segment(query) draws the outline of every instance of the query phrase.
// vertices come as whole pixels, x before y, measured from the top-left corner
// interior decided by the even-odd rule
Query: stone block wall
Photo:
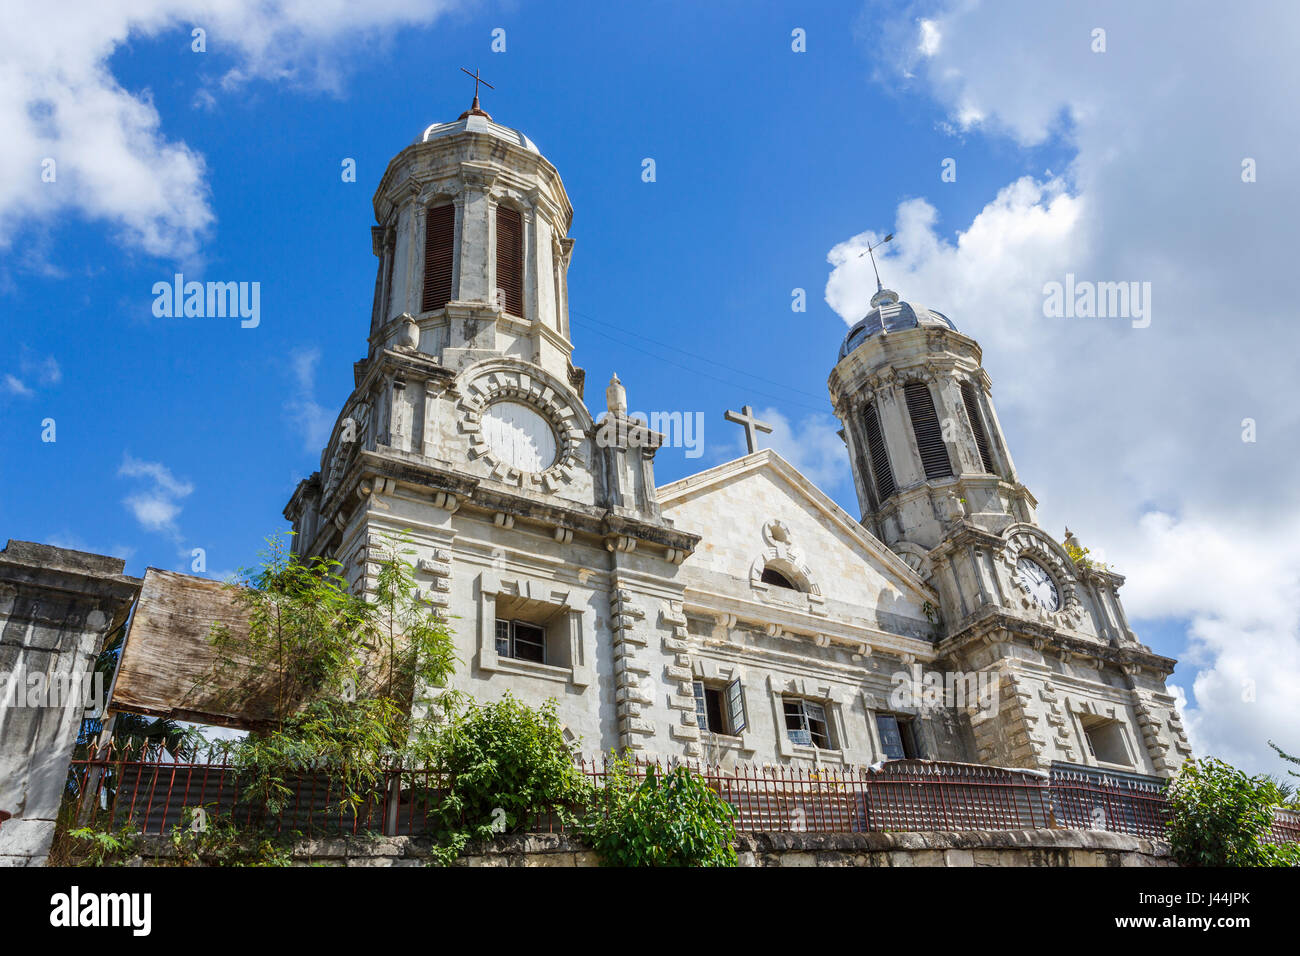
[[[737,840],[740,867],[1114,867],[1175,866],[1166,843],[1111,832],[1066,830],[1021,830],[950,833],[744,833]],[[523,834],[500,837],[488,844],[471,844],[454,866],[571,867],[599,866],[598,854],[580,840],[564,834]],[[429,865],[428,841],[409,837],[354,837],[301,841],[293,848],[295,865],[409,867]],[[174,854],[169,841],[151,837],[135,865],[163,862]]]
[[[83,675],[92,668],[107,635],[123,621],[138,592],[141,580],[123,575],[123,560],[26,542],[10,541],[0,555],[0,808],[13,816],[0,825],[0,866],[42,865],[48,852],[67,777],[68,766],[84,710],[80,698],[67,704],[44,701],[28,693],[30,676],[38,674],[63,686],[79,686]]]

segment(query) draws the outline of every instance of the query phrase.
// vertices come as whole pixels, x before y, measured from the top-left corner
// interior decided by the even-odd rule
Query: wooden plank
[[[224,623],[235,637],[248,636],[249,615],[236,601],[234,592],[213,580],[152,568],[147,569],[123,653],[109,707],[116,712],[127,712],[245,728],[270,720],[274,714],[273,681],[247,658],[223,676],[214,674],[218,660],[209,638],[214,622]]]

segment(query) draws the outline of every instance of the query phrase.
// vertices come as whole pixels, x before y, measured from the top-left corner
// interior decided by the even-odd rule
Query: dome
[[[881,289],[871,299],[872,310],[850,329],[841,347],[839,356],[841,360],[873,335],[903,331],[921,326],[942,327],[956,332],[956,326],[943,314],[913,303],[901,301],[893,290]]]
[[[540,151],[530,139],[520,131],[495,123],[488,114],[480,109],[473,108],[452,122],[431,124],[415,139],[414,144],[425,143],[444,137],[466,132],[490,135],[539,155]]]

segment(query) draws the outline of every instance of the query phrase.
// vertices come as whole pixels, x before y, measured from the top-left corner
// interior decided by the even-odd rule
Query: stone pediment
[[[938,604],[937,596],[902,558],[877,539],[775,451],[766,449],[658,488],[661,510],[678,527],[703,537],[686,566],[700,572],[740,580],[771,604],[795,597],[813,608],[830,601],[866,607],[888,606],[910,616],[922,617],[925,603]],[[764,566],[776,571],[804,594],[792,594],[788,588],[768,586],[760,581]]]

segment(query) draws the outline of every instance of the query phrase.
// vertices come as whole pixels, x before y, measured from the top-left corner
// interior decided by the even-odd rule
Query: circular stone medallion
[[[554,430],[545,417],[528,404],[512,401],[499,401],[492,404],[483,412],[481,420],[482,434],[493,454],[502,462],[522,472],[539,473],[551,467],[557,461],[557,444]]]

